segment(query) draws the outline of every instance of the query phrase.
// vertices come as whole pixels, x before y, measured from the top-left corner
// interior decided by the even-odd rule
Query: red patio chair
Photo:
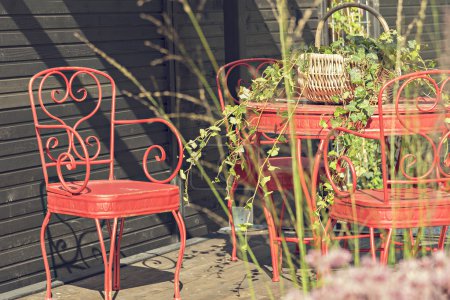
[[[231,62],[223,66],[218,70],[216,78],[219,98],[222,110],[224,110],[227,104],[239,103],[237,92],[238,86],[251,86],[251,80],[261,75],[266,67],[280,61],[272,58],[249,58]],[[254,158],[251,157],[248,150],[254,149],[253,153],[259,153],[261,145],[269,145],[273,144],[275,140],[264,134],[257,134],[250,136],[242,136],[246,134],[241,132],[239,134],[245,141],[246,152],[242,160],[238,162],[235,168],[237,176],[235,177],[231,187],[230,198],[227,204],[229,221],[231,229],[232,247],[231,260],[237,261],[237,246],[235,226],[233,222],[232,209],[234,205],[234,194],[239,184],[256,187],[260,167]],[[280,248],[283,239],[281,230],[283,217],[285,212],[285,203],[283,200],[279,218],[276,214],[276,211],[267,207],[265,201],[262,201],[264,213],[266,218],[269,234],[273,274],[273,281],[279,281],[279,269],[281,265],[282,252]],[[270,157],[263,170],[264,176],[270,175],[271,179],[266,184],[268,191],[293,191],[292,168],[292,159],[289,155],[288,157]],[[302,163],[305,168],[309,168],[309,159],[302,157]],[[276,171],[269,171],[267,167],[269,165],[276,167]],[[312,238],[305,238],[304,242],[307,243],[311,242]],[[260,196],[264,198],[262,191],[259,191]],[[272,194],[269,196],[273,203]],[[235,130],[230,127],[226,130]],[[289,239],[284,239],[287,241],[294,241]]]
[[[343,221],[369,228],[371,256],[376,260],[376,251],[380,250],[380,261],[385,264],[388,262],[389,252],[393,231],[397,229],[405,229],[409,231],[410,244],[415,244],[412,228],[441,226],[437,249],[443,249],[448,225],[450,224],[450,196],[448,185],[450,177],[448,144],[449,128],[445,120],[449,113],[449,108],[446,102],[448,94],[445,89],[450,77],[450,71],[433,70],[413,73],[395,78],[384,85],[379,94],[378,115],[371,120],[373,124],[379,121],[379,130],[371,131],[354,132],[344,128],[336,128],[335,132],[344,132],[365,138],[379,140],[381,152],[381,165],[383,188],[378,190],[356,189],[356,172],[352,161],[346,156],[339,157],[337,162],[342,172],[351,174],[352,189],[342,189],[331,180],[331,173],[329,169],[328,142],[335,134],[331,132],[324,146],[324,156],[325,170],[337,197],[330,209],[330,216],[327,226],[327,231],[331,230],[337,221]],[[382,105],[383,93],[391,88],[394,92],[393,103]],[[375,228],[384,231],[381,247],[375,245]],[[387,144],[393,136],[396,142]],[[356,235],[352,237],[360,239],[361,235]],[[408,147],[404,145],[413,145],[416,147]],[[344,235],[343,240],[350,237]]]
[[[45,267],[47,284],[46,299],[51,299],[51,275],[45,245],[45,232],[52,214],[63,214],[94,219],[98,233],[105,273],[104,287],[106,300],[110,300],[112,291],[120,289],[119,269],[120,265],[120,244],[123,231],[125,217],[168,212],[172,213],[180,230],[181,243],[175,271],[174,298],[180,299],[179,275],[185,247],[186,234],[183,220],[179,210],[180,205],[179,188],[175,185],[168,184],[176,175],[182,165],[183,149],[179,134],[172,124],[160,118],[154,118],[134,120],[116,120],[115,109],[115,84],[113,79],[105,73],[94,69],[79,67],[60,67],[42,71],[31,78],[29,85],[29,93],[37,138],[46,186],[47,198],[47,212],[41,228],[41,248]],[[150,175],[147,165],[147,159],[155,149],[160,154],[155,156],[156,161],[163,161],[167,158],[164,148],[158,145],[152,145],[145,152],[143,159],[144,173],[151,182],[126,180],[116,180],[114,176],[114,134],[116,125],[135,124],[161,123],[167,126],[176,137],[178,145],[178,161],[175,169],[167,179],[159,180]],[[102,101],[106,97],[111,97],[110,112],[110,132],[109,151],[102,151],[99,137],[92,135],[84,136],[78,130],[81,124],[87,121],[99,111]],[[70,102],[80,105],[91,100],[95,108],[72,124],[68,124],[61,118],[50,112],[55,105]],[[109,165],[109,177],[104,180],[90,180],[90,171],[92,166]],[[73,171],[81,166],[84,170],[82,180],[66,180],[63,174],[63,167]],[[108,258],[101,227],[100,220],[107,220],[111,242]],[[93,81],[93,85],[88,88],[72,89],[87,79]],[[56,172],[60,182],[49,183],[49,172]],[[48,136],[56,132],[67,137],[67,145],[61,145],[60,136]],[[55,82],[59,81],[64,86],[61,90],[54,87]],[[58,152],[58,143],[65,148]],[[33,90],[36,83],[38,90]],[[121,223],[118,229],[119,218]],[[50,90],[44,90],[48,86]]]

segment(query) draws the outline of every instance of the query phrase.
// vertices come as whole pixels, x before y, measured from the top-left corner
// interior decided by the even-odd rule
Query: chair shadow
[[[120,270],[120,291],[113,291],[113,300],[117,297],[121,290],[130,289],[155,284],[166,282],[173,284],[174,276],[174,272],[163,270],[156,268],[151,268],[147,266],[136,266],[132,265],[130,266],[122,266]],[[104,287],[104,273],[97,274],[98,275],[74,282],[70,283],[70,285],[91,290],[97,290],[104,299],[103,285]],[[182,290],[183,286],[182,282],[180,282],[180,290]]]

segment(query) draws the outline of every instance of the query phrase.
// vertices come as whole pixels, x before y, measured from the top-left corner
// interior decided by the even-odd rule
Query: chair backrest
[[[381,149],[381,164],[384,187],[396,187],[425,185],[446,186],[450,180],[449,147],[448,143],[449,129],[446,119],[450,114],[450,85],[447,84],[450,77],[450,70],[431,70],[412,73],[398,77],[386,83],[379,92],[378,119],[380,126],[379,136]],[[393,96],[392,103],[382,104],[383,93],[391,91]],[[388,189],[385,188],[384,197],[385,201],[389,201]]]
[[[114,128],[116,87],[113,79],[106,73],[93,69],[81,67],[59,67],[42,71],[33,76],[29,83],[29,94],[37,139],[46,184],[49,184],[49,168],[55,168],[58,176],[65,188],[73,193],[81,192],[85,187],[89,179],[91,166],[102,164],[109,165],[110,169],[109,174],[111,180],[114,175]],[[102,102],[107,102],[110,117],[106,118],[109,126],[109,137],[107,143],[109,142],[109,153],[102,153],[101,142],[98,136],[92,135],[83,138],[79,132],[94,115],[98,115]],[[86,168],[83,184],[78,186],[68,185],[64,179],[62,167],[73,170],[79,166]],[[83,115],[79,118],[63,118],[63,115],[74,110],[79,114]],[[76,108],[70,106],[70,102],[76,104]]]
[[[250,87],[251,83],[251,80],[261,76],[265,68],[271,64],[278,62],[278,60],[271,58],[251,58],[247,59],[243,59],[234,61],[224,65],[217,72],[216,80],[219,98],[222,110],[224,110],[226,105],[229,103],[239,104],[239,100],[237,94],[239,87],[243,85],[244,86]]]

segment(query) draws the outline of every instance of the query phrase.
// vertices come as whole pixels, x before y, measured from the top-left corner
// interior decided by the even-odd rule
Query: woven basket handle
[[[385,32],[389,31],[389,27],[386,21],[378,11],[371,7],[363,4],[355,3],[344,3],[346,4],[339,5],[330,9],[327,13],[320,21],[317,28],[315,39],[315,46],[316,48],[320,48],[321,44],[321,36],[322,32],[325,22],[330,16],[336,12],[345,8],[351,7],[355,7],[360,8],[370,13],[374,16],[375,16],[382,26]]]

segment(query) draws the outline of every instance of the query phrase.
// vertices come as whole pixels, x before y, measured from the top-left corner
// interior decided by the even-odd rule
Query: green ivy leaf
[[[274,146],[274,147],[268,150],[267,154],[272,157],[274,157],[278,155],[279,153],[280,148],[276,146]]]
[[[341,107],[337,107],[334,113],[334,116],[337,117],[338,117],[344,114],[348,113],[348,112],[345,108]]]
[[[271,165],[269,166],[268,167],[269,172],[270,171],[274,171],[281,168],[277,167],[276,167],[272,165]]]
[[[271,176],[266,176],[262,178],[260,182],[261,186],[265,186],[266,185],[269,180],[270,182]]]
[[[323,128],[325,129],[329,127],[328,126],[327,122],[323,119],[322,118],[319,122],[319,125]]]

